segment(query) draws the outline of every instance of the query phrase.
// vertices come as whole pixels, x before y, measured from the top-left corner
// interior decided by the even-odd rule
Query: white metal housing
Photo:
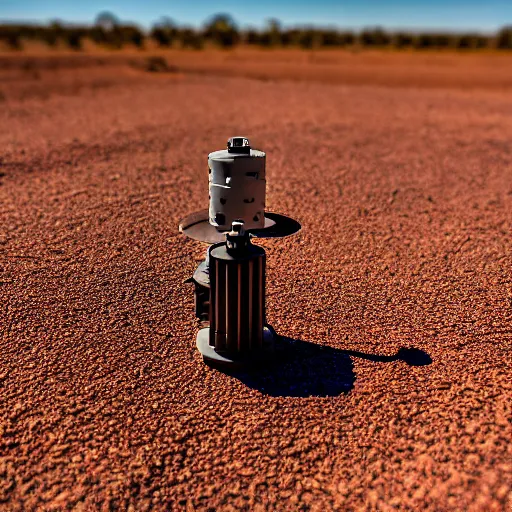
[[[223,231],[231,229],[232,221],[243,220],[245,229],[260,229],[264,227],[265,221],[265,195],[266,191],[265,170],[265,163],[266,155],[262,151],[251,149],[249,154],[234,153],[223,150],[210,153],[208,157],[209,177],[209,222],[219,230]]]

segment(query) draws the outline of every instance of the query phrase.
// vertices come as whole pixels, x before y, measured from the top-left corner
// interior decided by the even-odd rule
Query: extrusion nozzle
[[[248,246],[250,242],[249,238],[249,234],[245,231],[244,226],[244,222],[240,221],[233,221],[232,224],[231,231],[226,234],[226,245],[228,252],[239,252],[244,250]]]
[[[245,137],[231,137],[227,142],[227,148],[229,153],[237,153],[250,154],[251,149],[249,140]]]

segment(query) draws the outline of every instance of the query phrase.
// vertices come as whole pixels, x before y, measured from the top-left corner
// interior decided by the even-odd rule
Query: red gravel
[[[510,510],[512,499],[511,393],[512,269],[512,95],[507,91],[351,86],[164,74],[87,70],[46,72],[35,78],[37,94],[16,95],[16,76],[5,82],[0,109],[0,508],[7,510],[331,510]],[[268,319],[281,335],[313,344],[296,343],[300,358],[269,374],[229,376],[204,366],[196,349],[192,288],[185,284],[205,248],[177,234],[178,219],[207,205],[206,153],[222,147],[228,137],[242,132],[267,153],[269,208],[299,218],[304,230],[293,238],[261,242],[268,254]]]

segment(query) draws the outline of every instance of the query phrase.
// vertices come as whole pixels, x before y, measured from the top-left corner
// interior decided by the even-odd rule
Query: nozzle
[[[250,244],[249,235],[245,230],[243,221],[233,221],[232,224],[231,231],[226,234],[226,245],[228,252],[241,252]]]
[[[245,137],[231,137],[227,142],[227,148],[229,153],[250,154],[251,149],[249,140]]]

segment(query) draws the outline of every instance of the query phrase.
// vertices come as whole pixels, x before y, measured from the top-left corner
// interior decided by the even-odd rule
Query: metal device
[[[214,152],[208,156],[209,182],[209,195],[210,199],[209,210],[209,222],[219,230],[229,230],[234,220],[244,219],[245,229],[264,228],[265,224],[264,212],[266,183],[265,178],[265,164],[266,156],[264,152],[252,149],[247,138],[241,137],[234,137],[228,140],[227,149]]]
[[[179,231],[192,239],[211,244],[205,258],[188,281],[195,285],[195,313],[202,327],[198,333],[196,341],[197,347],[206,363],[233,366],[262,360],[274,352],[277,339],[275,331],[266,323],[265,304],[265,273],[266,255],[263,248],[252,244],[251,238],[281,238],[298,232],[301,227],[298,222],[284,215],[265,211],[266,180],[265,175],[266,154],[252,148],[247,137],[233,137],[228,140],[227,149],[210,153],[208,157],[209,187],[209,209],[191,214],[181,221]]]

